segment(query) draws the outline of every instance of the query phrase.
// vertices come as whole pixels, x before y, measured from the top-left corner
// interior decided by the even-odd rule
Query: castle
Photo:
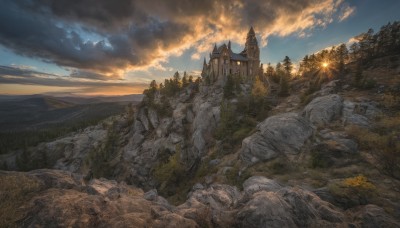
[[[231,42],[229,41],[228,45],[224,44],[217,48],[216,44],[213,50],[210,54],[210,58],[208,64],[206,63],[206,59],[204,58],[203,68],[202,73],[202,78],[208,78],[212,82],[219,82],[220,84],[224,84],[228,75],[238,75],[245,79],[249,80],[253,80],[255,76],[259,75],[262,70],[262,65],[260,68],[260,51],[253,27],[251,27],[247,35],[246,40],[245,47],[243,51],[239,53],[234,53],[231,49]]]

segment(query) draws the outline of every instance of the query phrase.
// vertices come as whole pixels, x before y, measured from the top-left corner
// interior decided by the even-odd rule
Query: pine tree
[[[286,55],[283,61],[283,65],[282,63],[284,69],[287,76],[288,77],[292,76],[291,75],[291,72],[293,68],[293,65],[289,57],[287,56]]]
[[[267,89],[264,84],[259,78],[260,77],[256,77],[253,83],[252,89],[251,93],[254,98],[259,99],[264,98],[267,94],[268,93]]]
[[[184,75],[182,79],[182,87],[187,87],[185,86],[189,85],[188,77],[187,76],[185,71],[184,74]]]
[[[345,44],[341,44],[337,49],[336,52],[338,64],[338,69],[339,73],[341,76],[342,77],[345,71],[345,62],[347,61],[348,57],[348,52],[347,48]]]
[[[232,75],[228,75],[227,78],[227,80],[224,86],[224,98],[229,99],[231,99],[234,95],[234,91],[235,83],[233,79]]]
[[[267,66],[266,70],[266,74],[267,78],[271,78],[273,77],[275,72],[273,66],[272,68],[271,63],[268,63]]]

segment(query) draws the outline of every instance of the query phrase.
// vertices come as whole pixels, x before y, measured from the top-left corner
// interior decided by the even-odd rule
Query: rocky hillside
[[[398,227],[400,215],[400,189],[399,146],[400,124],[398,90],[399,68],[376,67],[364,71],[377,82],[373,87],[360,89],[352,83],[354,75],[349,64],[349,72],[344,78],[327,80],[316,90],[307,78],[292,79],[289,83],[290,96],[278,96],[276,83],[268,79],[259,81],[270,91],[260,98],[257,94],[258,85],[247,81],[234,81],[229,88],[205,82],[191,82],[174,93],[166,95],[162,90],[149,91],[141,104],[123,115],[110,118],[100,124],[51,142],[1,156],[1,165],[14,171],[23,165],[26,169],[49,168],[60,170],[39,170],[26,173],[2,172],[0,200],[4,213],[1,221],[19,226],[68,226],[89,227],[130,226],[135,223],[139,227],[282,227],[343,226],[351,224],[356,227]]]

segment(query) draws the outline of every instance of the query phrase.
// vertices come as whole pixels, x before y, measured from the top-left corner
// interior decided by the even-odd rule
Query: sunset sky
[[[73,94],[82,95],[116,95],[140,93],[153,78],[162,83],[164,78],[172,76],[175,71],[198,75],[203,62],[215,43],[221,44],[231,39],[233,51],[240,52],[243,48],[246,33],[252,25],[255,29],[261,50],[261,62],[276,64],[287,55],[296,63],[306,54],[312,53],[330,46],[349,42],[354,36],[373,28],[376,32],[383,25],[391,21],[399,20],[400,1],[396,0],[257,0],[165,0],[161,1],[149,0],[123,0],[117,1],[99,0],[0,0],[0,94],[28,94],[47,93],[57,95]]]

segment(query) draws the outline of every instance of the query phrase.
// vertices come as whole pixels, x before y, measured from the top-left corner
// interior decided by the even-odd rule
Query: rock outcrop
[[[140,189],[132,187],[123,183],[101,179],[84,180],[81,175],[73,174],[65,171],[47,170],[36,170],[28,173],[6,172],[0,171],[0,180],[5,181],[0,187],[0,191],[4,197],[2,210],[9,210],[7,214],[0,215],[0,218],[7,219],[10,225],[22,227],[167,227],[308,227],[312,226],[333,227],[346,227],[351,224],[358,226],[379,225],[385,227],[396,227],[400,224],[378,207],[373,205],[368,205],[343,211],[322,200],[316,194],[300,188],[284,187],[272,180],[259,176],[248,179],[244,185],[244,191],[240,192],[237,188],[227,185],[214,184],[206,188],[200,188],[191,192],[186,202],[178,206],[171,205],[154,190],[145,193]],[[25,200],[18,200],[20,196],[11,193],[20,189],[25,189]],[[15,213],[18,209],[18,217],[2,217]],[[23,181],[28,178],[29,183]]]
[[[313,100],[304,108],[303,115],[306,118],[310,120],[310,122],[317,126],[321,126],[331,122],[332,121],[341,117],[343,105],[343,98],[335,93],[331,95],[324,96],[322,97],[318,97]]]
[[[295,113],[286,113],[270,117],[265,120],[257,126],[257,132],[243,140],[242,144],[241,155],[242,160],[251,164],[260,161],[264,161],[272,159],[281,155],[298,154],[301,148],[307,140],[312,135],[314,130],[309,121]]]
[[[376,106],[378,106],[372,102],[367,101],[355,102],[346,100],[343,104],[343,121],[345,125],[356,125],[362,127],[368,128],[371,126],[372,120],[382,113],[381,112]]]

